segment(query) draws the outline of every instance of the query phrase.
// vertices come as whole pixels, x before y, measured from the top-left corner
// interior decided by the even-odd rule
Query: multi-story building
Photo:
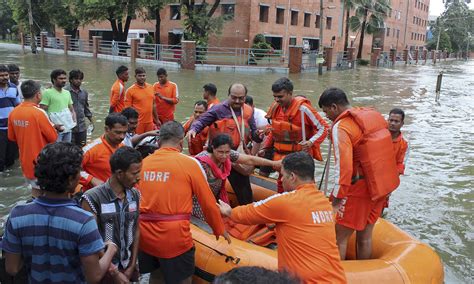
[[[322,22],[320,15],[320,1],[304,0],[222,0],[219,8],[215,11],[215,16],[226,15],[231,19],[225,22],[221,35],[210,37],[209,46],[236,47],[250,47],[256,34],[263,34],[275,49],[286,49],[290,45],[304,45],[312,49],[318,49],[320,42],[320,27],[323,26],[323,46],[333,46],[336,52],[344,51],[344,35],[345,25],[343,1],[335,0],[324,0]],[[365,35],[362,57],[368,59],[373,45],[381,47],[385,52],[394,47],[398,50],[423,47],[425,39],[429,5],[429,0],[391,0],[392,10],[386,21],[385,28],[373,36],[368,34]],[[161,20],[160,39],[161,43],[173,45],[180,43],[183,32],[182,24],[183,18],[179,4],[169,4],[161,12]],[[102,22],[80,28],[80,38],[88,38],[98,33],[106,36],[111,29],[108,23]],[[137,19],[132,21],[130,29],[145,29],[154,34],[154,20],[144,21]],[[358,46],[359,34],[350,32],[349,45]]]

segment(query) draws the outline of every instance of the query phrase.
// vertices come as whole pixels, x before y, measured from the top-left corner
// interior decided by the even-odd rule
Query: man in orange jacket
[[[282,160],[287,154],[298,151],[306,151],[314,158],[321,161],[320,144],[324,141],[327,136],[329,126],[312,106],[309,100],[303,97],[293,97],[293,83],[287,77],[282,77],[273,83],[272,88],[273,96],[276,103],[272,105],[267,113],[267,118],[271,119],[271,132],[273,143],[273,147],[275,150],[273,160]],[[278,180],[278,192],[283,192],[281,181],[281,173]]]
[[[169,121],[174,120],[174,114],[176,106],[179,101],[179,95],[178,88],[177,84],[168,80],[168,76],[167,71],[163,68],[159,68],[157,71],[158,82],[156,82],[153,86],[155,93],[155,101],[156,111],[161,123],[165,123]]]
[[[408,150],[408,142],[403,136],[401,129],[404,123],[405,114],[403,110],[398,108],[394,108],[389,112],[388,123],[388,128],[391,134],[397,163],[397,167],[400,175],[404,175],[406,160],[406,154]]]
[[[206,100],[208,105],[208,109],[212,108],[215,105],[219,104],[220,102],[218,98],[217,97],[217,88],[213,83],[209,83],[203,86],[203,93],[202,95],[204,100]]]
[[[345,260],[348,239],[355,230],[357,238],[357,259],[370,259],[372,251],[372,232],[374,225],[381,213],[388,194],[398,186],[399,181],[390,133],[387,129],[387,124],[381,114],[372,109],[364,108],[352,108],[345,93],[337,88],[331,88],[324,91],[319,100],[319,105],[333,123],[331,137],[333,143],[336,167],[335,171],[336,183],[331,195],[334,209],[336,213],[336,233],[341,259]]]
[[[161,125],[157,112],[155,102],[155,96],[153,86],[147,83],[146,82],[147,75],[145,69],[139,66],[135,71],[136,82],[132,86],[127,89],[125,96],[125,108],[132,107],[139,113],[138,124],[136,130],[136,134],[142,134],[146,132],[154,130]]]
[[[161,126],[160,133],[160,140],[161,148],[143,160],[143,164],[138,187],[141,193],[140,212],[140,252],[139,260],[141,273],[152,273],[150,283],[155,283],[157,277],[156,270],[160,268],[166,283],[190,283],[194,272],[194,257],[195,251],[190,230],[190,220],[193,202],[192,197],[196,196],[203,210],[207,222],[213,230],[217,238],[222,235],[231,242],[225,230],[223,221],[215,204],[215,199],[209,186],[203,169],[197,160],[181,153],[183,147],[184,133],[183,127],[177,121],[170,121]]]
[[[84,154],[82,164],[81,178],[80,182],[83,187],[84,192],[85,191],[101,184],[108,180],[112,174],[109,160],[113,153],[120,147],[124,146],[122,143],[128,130],[128,122],[126,117],[120,114],[112,113],[107,116],[105,120],[105,134],[94,140],[83,148]]]
[[[21,88],[24,99],[25,100],[10,113],[8,123],[8,139],[17,143],[19,150],[21,167],[28,184],[32,187],[32,196],[36,197],[40,196],[40,189],[37,184],[37,180],[34,173],[34,164],[38,155],[44,146],[57,140],[57,134],[56,130],[61,130],[61,125],[54,126],[43,109],[39,108],[39,103],[41,100],[41,88],[39,84],[32,80],[28,80],[22,83]]]
[[[194,156],[198,154],[203,151],[205,145],[206,145],[208,137],[208,127],[207,127],[193,138],[188,137],[188,150],[189,154]],[[207,111],[208,107],[206,101],[200,100],[195,103],[194,108],[194,113],[183,126],[186,134],[188,132],[193,122],[197,119],[204,113]]]
[[[109,113],[115,112],[120,113],[124,108],[125,93],[126,89],[125,86],[125,82],[127,82],[129,78],[129,74],[127,66],[120,65],[116,71],[117,79],[112,86],[110,92],[110,106]]]
[[[235,222],[249,225],[253,224],[276,223],[276,235],[278,246],[278,266],[280,270],[286,270],[301,278],[306,283],[346,283],[345,274],[341,264],[336,241],[332,207],[322,192],[317,189],[314,183],[314,174],[315,166],[313,158],[306,152],[298,152],[287,155],[282,162],[282,178],[283,186],[286,192],[274,195],[264,200],[243,206],[239,206],[233,209],[227,204],[220,200],[218,205],[222,214],[230,218]]]

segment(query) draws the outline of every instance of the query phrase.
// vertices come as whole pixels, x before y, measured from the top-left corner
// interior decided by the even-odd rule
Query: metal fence
[[[308,70],[317,69],[318,67],[318,57],[321,56],[317,50],[314,50],[307,52],[302,55],[302,70]],[[325,54],[321,55],[325,58]]]
[[[80,39],[70,39],[70,41],[69,50],[74,51],[92,53],[93,51],[93,42],[92,40]]]
[[[282,50],[256,49],[248,48],[237,48],[215,47],[196,47],[196,64],[210,64],[223,65],[246,66],[283,66],[286,62],[286,55],[283,55]]]
[[[336,56],[336,69],[348,69],[353,67],[353,62],[350,62],[348,56],[348,52],[346,51],[342,52],[338,52]]]
[[[137,56],[138,58],[154,60],[163,61],[180,62],[182,54],[181,45],[173,45],[153,44],[139,43]]]

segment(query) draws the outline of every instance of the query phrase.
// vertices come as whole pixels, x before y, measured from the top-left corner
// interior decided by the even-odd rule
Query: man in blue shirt
[[[73,192],[79,181],[82,158],[82,152],[80,148],[69,143],[60,142],[45,146],[39,154],[35,168],[35,175],[43,194],[32,202],[13,208],[6,224],[3,242],[3,249],[5,257],[5,268],[7,273],[14,276],[25,266],[30,283],[96,283],[100,281],[110,267],[112,258],[117,251],[117,246],[112,242],[107,242],[105,254],[103,253],[104,245],[102,238],[98,230],[94,215],[81,208],[68,197]]]
[[[16,85],[9,82],[9,71],[8,67],[4,65],[0,65],[0,172],[13,165],[15,160],[18,156],[18,148],[16,143],[8,140],[7,136],[8,130],[8,117],[12,110],[21,102]]]

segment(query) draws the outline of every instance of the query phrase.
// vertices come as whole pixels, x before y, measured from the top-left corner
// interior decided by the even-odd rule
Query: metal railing
[[[70,39],[70,41],[69,50],[74,51],[85,52],[89,53],[93,53],[93,42],[92,40],[80,39]]]
[[[113,40],[111,41],[104,40],[100,40],[99,43],[98,53],[100,54],[118,56],[130,56],[131,52],[130,51],[130,47],[126,42],[122,42]]]
[[[339,69],[347,69],[351,68],[353,63],[349,61],[348,54],[350,54],[346,51],[342,52],[338,52],[336,56],[336,68]]]
[[[245,66],[282,66],[286,61],[282,51],[283,50],[256,49],[248,48],[237,48],[215,47],[196,47],[196,64],[211,64],[222,65]]]
[[[180,62],[182,54],[181,45],[171,45],[153,44],[139,43],[138,46],[137,58],[156,60],[163,61]]]
[[[318,57],[320,56],[318,51],[316,50],[312,50],[303,54],[302,55],[302,69],[305,70],[317,69],[318,67]],[[325,55],[323,52],[323,56],[325,59]]]

